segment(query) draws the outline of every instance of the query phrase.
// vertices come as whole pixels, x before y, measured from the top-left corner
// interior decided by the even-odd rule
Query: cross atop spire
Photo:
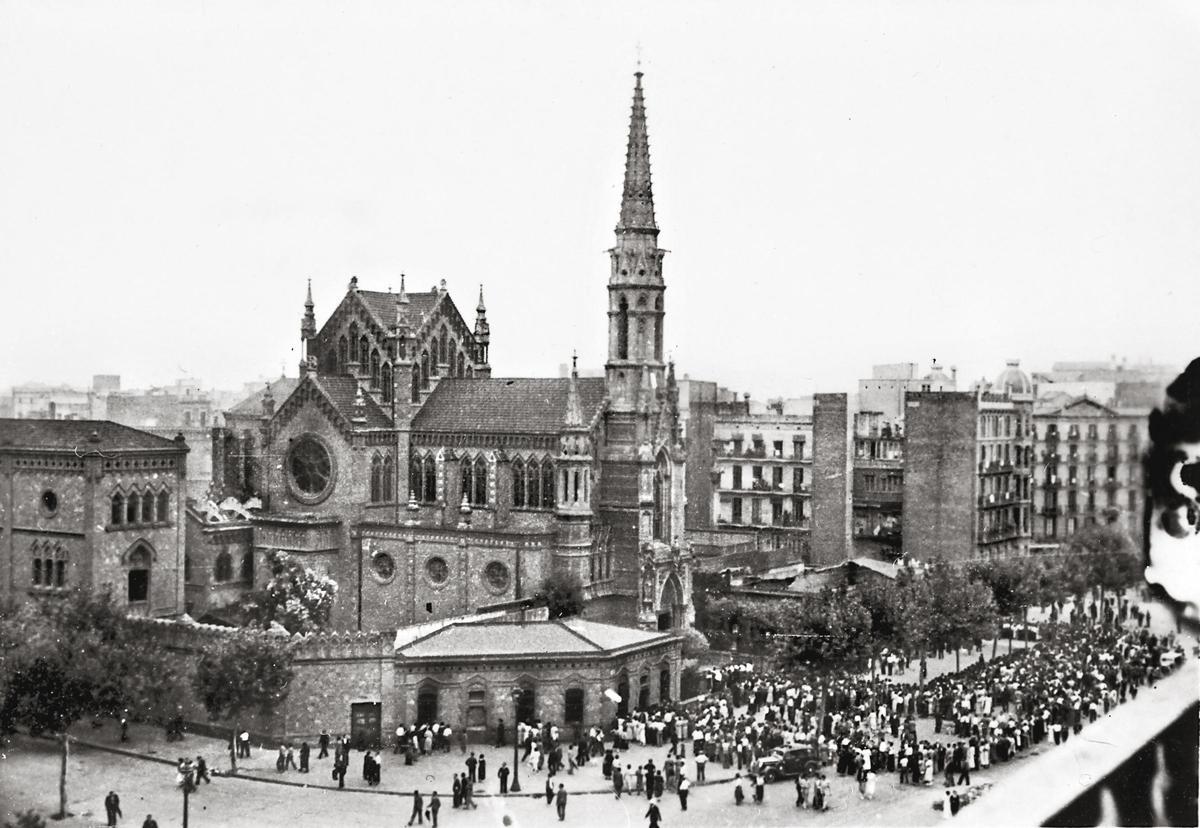
[[[618,231],[649,231],[656,234],[658,230],[655,220],[651,180],[647,125],[642,86],[642,72],[639,64],[636,74],[627,150],[626,166]]]

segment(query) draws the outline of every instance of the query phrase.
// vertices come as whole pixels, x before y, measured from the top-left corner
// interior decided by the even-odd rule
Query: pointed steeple
[[[568,392],[564,424],[569,428],[578,428],[583,426],[582,408],[577,383],[578,378],[577,361],[577,354],[573,353],[572,360],[572,368],[568,383]]]
[[[617,226],[618,233],[629,231],[646,231],[657,234],[658,230],[655,220],[651,179],[647,126],[642,86],[642,73],[639,69],[635,74],[635,83],[628,141],[625,174],[619,222]]]
[[[410,301],[406,292],[405,281],[405,274],[401,272],[400,289],[397,299],[397,303],[403,305],[408,305]]]
[[[316,326],[314,310],[314,304],[311,285],[311,279],[308,279],[306,298],[304,305],[305,311],[302,317],[302,324],[301,328],[302,338],[306,339],[316,335]]]
[[[484,300],[482,283],[479,290],[479,300],[477,306],[477,316],[474,329],[474,337],[477,345],[476,362],[476,375],[490,376],[489,354],[490,346],[490,327],[486,317],[486,308]]]

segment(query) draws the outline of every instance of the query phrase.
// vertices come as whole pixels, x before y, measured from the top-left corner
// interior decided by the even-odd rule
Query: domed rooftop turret
[[[994,385],[994,390],[1000,393],[1023,394],[1033,394],[1033,387],[1030,378],[1019,366],[1019,360],[1008,360],[1006,369],[998,376]]]

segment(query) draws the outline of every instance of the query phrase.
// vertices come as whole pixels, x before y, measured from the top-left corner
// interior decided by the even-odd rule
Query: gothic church
[[[678,628],[692,622],[690,553],[684,535],[684,449],[673,366],[663,360],[664,285],[652,190],[641,72],[636,73],[623,191],[608,284],[608,357],[603,378],[580,378],[574,367],[569,378],[493,378],[489,327],[481,288],[473,326],[467,323],[443,282],[424,292],[367,291],[351,279],[347,293],[322,327],[317,327],[310,286],[301,325],[304,358],[298,379],[280,379],[227,413],[225,426],[214,431],[214,495],[261,498],[263,509],[234,532],[211,533],[207,541],[237,555],[247,580],[262,583],[265,552],[281,548],[337,580],[340,587],[332,621],[339,630],[388,630],[501,605],[531,596],[550,572],[574,575],[584,585],[587,618],[648,629]]]

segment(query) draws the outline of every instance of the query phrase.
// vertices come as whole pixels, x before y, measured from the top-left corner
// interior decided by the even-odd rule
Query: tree
[[[955,650],[956,670],[960,668],[959,649],[983,638],[996,628],[996,607],[990,589],[982,584],[970,580],[966,572],[957,567],[944,564],[936,564],[927,571],[925,579],[930,597],[931,639],[935,643]]]
[[[547,606],[550,618],[563,618],[579,615],[583,608],[583,588],[579,579],[571,575],[554,573],[544,578],[535,596],[535,600]]]
[[[267,555],[271,576],[263,589],[250,593],[243,599],[242,610],[249,621],[264,628],[269,628],[272,622],[280,624],[290,633],[308,634],[328,627],[331,610],[339,585],[331,578],[303,565],[285,552],[275,551]]]
[[[1121,590],[1133,585],[1140,576],[1140,564],[1134,553],[1130,538],[1119,526],[1110,524],[1092,524],[1082,528],[1067,541],[1067,562],[1075,563],[1077,571],[1081,572],[1088,586],[1099,587],[1102,602],[1106,590]]]
[[[211,720],[235,720],[232,730],[232,745],[238,731],[237,717],[250,712],[269,714],[287,698],[294,675],[291,644],[285,637],[240,630],[211,643],[204,648],[198,661],[193,679],[193,688]],[[231,750],[231,761],[236,769],[236,752]]]
[[[126,709],[139,718],[159,714],[178,699],[178,679],[174,662],[156,639],[127,617],[108,592],[97,596],[78,592],[59,601],[35,602],[0,612],[0,639],[5,665],[0,683],[0,729],[9,731],[16,725],[25,725],[34,736],[46,732],[59,733],[61,749],[59,818],[66,815],[66,773],[70,726],[87,716],[115,715]]]
[[[1019,614],[1023,620],[1026,608],[1036,599],[1039,585],[1036,569],[1041,567],[1039,559],[1019,557],[972,562],[967,568],[967,577],[990,590],[998,615],[1010,619],[1010,631]],[[992,658],[996,656],[999,634],[993,637]],[[1009,640],[1010,652],[1012,637],[1010,633]]]

